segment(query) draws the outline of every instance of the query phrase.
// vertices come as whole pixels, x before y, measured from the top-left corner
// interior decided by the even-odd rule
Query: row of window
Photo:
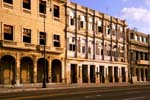
[[[100,49],[101,51],[101,55],[111,56],[111,55],[115,57],[120,56],[120,57],[124,57],[124,53],[119,51],[120,50],[116,51],[113,51],[101,49],[96,46],[96,52],[95,50],[96,55],[100,55]],[[86,52],[86,46],[78,46],[78,50],[77,50],[80,54],[82,52],[84,55]],[[76,45],[74,44],[69,44],[69,46],[68,50],[71,51],[75,52],[76,48]],[[88,47],[88,54],[92,54],[92,47]],[[79,44],[78,43],[78,45],[79,45]],[[105,51],[105,52],[104,53],[104,51]]]
[[[108,27],[100,25],[97,24],[95,29],[92,27],[96,26],[92,24],[94,23],[90,22],[89,23],[88,29],[97,32],[95,33],[99,32],[97,33],[103,33],[105,30],[106,34],[104,35],[108,35],[112,34],[112,36],[123,37],[125,37],[122,35],[124,35],[122,31],[116,31],[115,29],[111,29],[109,25],[106,26]],[[82,20],[79,20],[78,25],[78,29],[81,30],[79,29],[84,29],[86,26],[85,22],[86,24],[86,22]],[[70,22],[70,26],[75,26],[75,18],[70,17],[70,21],[68,22]]]
[[[39,0],[39,12],[45,14],[46,14],[46,1],[42,0]],[[55,5],[53,7],[53,15],[54,17],[58,17],[59,19],[60,15],[59,13],[61,12],[58,10],[60,10],[59,6]],[[23,7],[24,9],[31,10],[31,0],[23,0]],[[8,4],[13,5],[13,0],[4,0],[2,1]]]
[[[130,39],[134,39],[134,40],[147,43],[147,38],[142,36],[139,36],[133,33],[130,34]]]
[[[13,26],[4,24],[4,40],[8,40],[13,41],[14,34],[14,30]],[[32,30],[31,29],[23,28],[23,40],[22,41],[26,43],[31,43],[31,37],[32,39],[31,35],[32,37],[31,33],[32,35]],[[39,44],[41,45],[45,45],[46,43],[46,33],[44,32],[39,32]],[[53,37],[53,46],[56,47],[60,47],[60,35],[54,34]]]

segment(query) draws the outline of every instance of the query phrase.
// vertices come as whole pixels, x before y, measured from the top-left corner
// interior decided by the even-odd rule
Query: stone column
[[[146,82],[146,77],[145,73],[145,69],[144,67],[143,72],[144,82]]]
[[[104,66],[104,71],[105,83],[108,83],[109,79],[108,81],[108,67]]]
[[[65,76],[66,70],[65,72],[65,67],[64,58],[61,58],[62,68],[62,76],[61,74],[62,78],[61,76],[62,82],[63,83],[67,82],[66,81]]]
[[[88,83],[90,83],[90,65],[86,66],[88,67]]]
[[[71,83],[71,65],[72,64],[68,63],[66,65],[66,82],[67,84]],[[78,72],[77,71],[77,73],[78,73]]]
[[[78,65],[78,70],[79,74],[78,83],[80,86],[82,83],[82,65],[80,65],[82,64]]]
[[[20,84],[20,55],[21,54],[17,53],[16,58],[16,85],[19,86]]]
[[[95,70],[96,74],[95,76],[96,82],[98,85],[100,82],[100,77],[102,77],[100,74],[100,67],[99,66],[95,66]]]
[[[34,57],[33,61],[34,59],[33,64],[33,70],[34,68],[33,72],[34,84],[38,83],[37,82],[37,57]]]
[[[52,66],[51,57],[48,57],[48,64],[49,62],[48,66],[49,64],[48,69],[48,79],[50,84],[52,81],[52,77],[51,73],[52,75],[51,71],[52,73],[51,69],[52,71]]]
[[[139,81],[141,81],[141,69],[139,67],[138,71],[139,69]]]

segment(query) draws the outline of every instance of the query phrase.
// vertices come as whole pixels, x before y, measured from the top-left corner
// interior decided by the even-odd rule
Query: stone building
[[[148,34],[145,34],[137,31],[133,29],[128,29],[127,31],[127,35],[128,39],[127,37],[128,47],[128,55],[129,71],[129,75],[130,81],[135,82],[145,82],[150,80],[150,73],[149,62],[150,64],[149,60],[150,59],[149,57],[150,53],[149,49],[150,45],[149,42],[150,44],[149,38],[150,38]]]
[[[117,83],[128,82],[128,69],[127,51],[126,30],[126,25],[127,27],[125,20],[122,20],[91,9],[71,2],[67,2],[66,7],[66,73],[67,83],[75,83],[79,84],[86,83]]]
[[[26,84],[37,84],[43,82],[44,70],[45,68],[45,78],[47,83],[65,82],[65,34],[64,30],[65,26],[65,8],[63,0],[50,0],[46,2],[43,0],[0,0],[0,84],[9,85],[13,79],[17,85]],[[44,56],[44,52],[47,54]],[[44,50],[45,47],[45,52]],[[44,64],[45,61],[45,66]]]

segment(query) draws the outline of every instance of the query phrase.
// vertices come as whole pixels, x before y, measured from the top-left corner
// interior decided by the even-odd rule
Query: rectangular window
[[[59,17],[60,16],[59,13],[59,6],[55,5],[54,6],[53,13],[54,17]]]
[[[60,47],[60,36],[55,34],[54,33],[53,40],[54,45],[53,43],[54,47]]]
[[[98,26],[98,32],[103,32],[103,27],[102,26]]]
[[[80,21],[80,27],[83,28],[84,28],[84,22],[82,21]]]
[[[91,47],[88,47],[88,53],[91,54]]]
[[[31,43],[31,29],[29,29],[23,28],[23,42],[30,43]]]
[[[44,32],[40,32],[40,41],[39,39],[40,45],[45,45],[46,43],[46,33]]]
[[[30,10],[31,8],[31,0],[23,0],[23,8],[28,9]]]
[[[70,20],[70,24],[73,25],[74,25],[74,18],[71,18]]]
[[[82,53],[85,53],[85,46],[82,46]]]
[[[75,51],[76,46],[74,45],[76,44],[69,44],[69,50],[71,51]]]
[[[46,2],[44,0],[40,0],[39,3],[39,12],[42,13],[46,14]]]
[[[4,25],[4,40],[13,40],[13,26],[9,25]]]
[[[3,0],[3,2],[11,4],[13,4],[13,0]]]

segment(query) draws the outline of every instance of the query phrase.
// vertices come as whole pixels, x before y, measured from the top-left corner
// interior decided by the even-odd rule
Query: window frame
[[[23,2],[23,8],[26,9],[31,10],[31,0],[23,0],[22,4]],[[25,1],[26,1],[26,2],[25,3]],[[30,3],[27,3],[28,2]],[[28,9],[28,7],[29,7],[29,8]]]
[[[25,43],[31,43],[33,41],[31,40],[32,38],[31,34],[32,36],[32,30],[27,28],[23,28],[23,40],[21,40]],[[25,41],[24,38],[29,38],[29,41]],[[25,31],[26,31],[26,32],[25,33]]]
[[[56,5],[54,5],[53,8],[53,16],[57,18],[60,18],[60,6]]]
[[[60,40],[60,35],[56,34],[53,34],[53,46],[56,47],[61,47]]]
[[[14,37],[14,26],[12,25],[4,24],[4,26],[3,31],[4,29],[3,35],[4,33],[3,39],[6,40],[13,41],[14,39],[13,35]],[[7,26],[7,30],[6,28]],[[9,30],[9,28],[10,28],[10,29]],[[6,31],[7,31],[7,32],[6,33]],[[9,38],[8,39],[8,37],[9,37]]]

